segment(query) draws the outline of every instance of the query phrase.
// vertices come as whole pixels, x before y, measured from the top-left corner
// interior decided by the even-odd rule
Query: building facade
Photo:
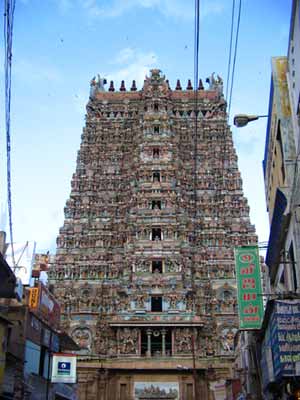
[[[64,327],[81,348],[78,357],[78,378],[80,399],[91,400],[122,399],[212,399],[214,388],[219,388],[232,378],[234,337],[238,327],[234,257],[234,246],[257,244],[254,228],[249,221],[249,208],[243,193],[232,136],[227,122],[226,103],[223,96],[221,78],[211,75],[207,91],[200,82],[198,90],[193,90],[191,83],[183,91],[179,80],[174,91],[159,70],[152,70],[146,78],[142,89],[138,91],[134,81],[128,92],[123,81],[119,91],[115,91],[113,81],[106,92],[100,78],[92,80],[90,98],[87,106],[86,125],[84,129],[70,196],[66,203],[64,224],[59,233],[55,261],[49,272],[49,280],[61,305],[62,321]]]
[[[260,342],[262,387],[265,398],[270,399],[281,399],[300,398],[299,372],[300,350],[299,328],[300,316],[300,196],[299,154],[300,78],[300,52],[299,48],[300,32],[300,0],[293,0],[292,5],[290,32],[287,56],[277,57],[272,58],[272,69],[268,124],[267,129],[264,164],[264,171],[266,200],[270,222],[270,234],[266,259],[266,263],[269,268],[271,285],[259,342]]]
[[[272,57],[272,72],[270,96],[269,116],[265,151],[264,166],[264,171],[266,200],[270,223],[270,234],[266,259],[266,263],[270,269],[271,287],[278,292],[296,292],[298,285],[298,272],[296,268],[296,244],[292,238],[294,229],[292,205],[295,187],[295,161],[296,152],[287,78],[288,64],[288,58],[284,57]]]

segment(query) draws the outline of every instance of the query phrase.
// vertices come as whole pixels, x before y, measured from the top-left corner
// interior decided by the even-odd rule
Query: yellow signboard
[[[30,288],[29,291],[29,308],[34,309],[36,309],[38,307],[39,301],[39,288]]]

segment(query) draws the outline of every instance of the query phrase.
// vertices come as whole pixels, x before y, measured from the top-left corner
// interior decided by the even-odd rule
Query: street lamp
[[[239,128],[242,127],[246,126],[249,122],[251,122],[260,118],[265,118],[269,116],[267,115],[252,115],[242,114],[238,114],[234,116],[234,120],[233,121],[235,126]]]

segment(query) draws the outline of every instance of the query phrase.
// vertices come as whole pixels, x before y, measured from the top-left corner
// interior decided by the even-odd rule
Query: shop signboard
[[[59,304],[55,298],[43,284],[40,282],[38,287],[29,289],[30,290],[29,301],[29,305],[32,310],[36,316],[42,320],[49,326],[55,329],[59,329],[60,317],[60,308]],[[32,300],[34,297],[34,301]]]
[[[49,255],[48,253],[44,254],[46,253],[41,254],[39,253],[40,254],[35,254],[32,271],[32,277],[37,278],[41,277],[40,276],[42,271],[48,271],[49,267]]]
[[[51,383],[76,383],[76,355],[70,354],[58,353],[54,353],[53,356],[52,370]]]
[[[235,248],[235,258],[236,274],[238,298],[239,320],[239,325],[240,329],[250,330],[251,329],[260,329],[263,316],[263,307],[262,290],[258,246],[244,246]]]
[[[295,376],[299,375],[299,370],[298,366],[300,361],[300,300],[286,300],[282,301],[278,300],[274,302],[273,311],[269,321],[272,353],[275,379],[278,379],[282,377]]]
[[[32,310],[37,309],[37,308],[39,304],[39,298],[40,290],[38,287],[34,287],[29,289],[29,297],[28,304],[30,309]]]
[[[59,328],[60,314],[60,307],[58,303],[55,298],[43,284],[40,284],[41,289],[40,304],[39,308],[43,318],[47,320],[49,324],[49,325],[54,327],[55,328]]]

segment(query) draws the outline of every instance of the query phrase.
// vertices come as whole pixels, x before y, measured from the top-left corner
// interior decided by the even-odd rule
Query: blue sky
[[[71,177],[75,169],[77,152],[79,148],[91,78],[98,73],[115,81],[115,87],[119,87],[121,79],[125,79],[128,89],[135,78],[141,89],[145,74],[152,68],[157,67],[165,73],[173,89],[178,77],[184,87],[188,79],[193,79],[194,0],[17,0],[14,27],[11,121],[12,147],[12,187],[14,241],[36,240],[38,252],[50,249],[54,253],[56,236],[63,223],[63,209],[70,192]],[[271,56],[287,55],[291,0],[243,0],[239,41],[230,123],[235,113],[265,114],[268,108]],[[263,156],[266,122],[262,119],[242,129],[232,128],[244,185],[244,191],[251,207],[251,222],[255,224],[260,242],[268,239],[268,220],[266,212],[261,163]],[[201,0],[199,76],[204,79],[214,71],[223,77],[226,83],[232,0]],[[4,120],[3,109],[4,100],[2,93],[0,109],[1,187],[2,216],[0,229],[7,229],[5,211],[6,197]],[[4,84],[2,43],[0,65],[2,89]]]

